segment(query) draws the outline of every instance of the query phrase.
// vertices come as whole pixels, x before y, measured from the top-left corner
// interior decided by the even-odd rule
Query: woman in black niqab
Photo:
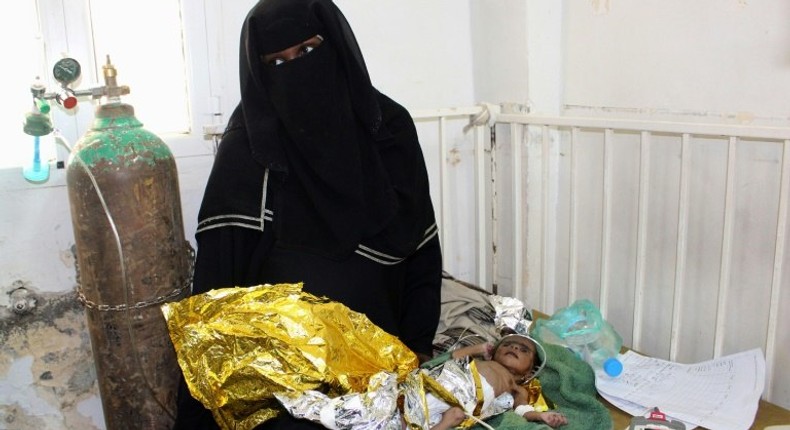
[[[241,102],[232,114],[217,153],[201,206],[196,237],[198,244],[193,290],[195,294],[222,287],[304,282],[304,290],[343,303],[399,338],[422,358],[430,356],[439,314],[441,275],[441,258],[426,169],[413,122],[406,109],[373,88],[360,49],[344,16],[330,0],[262,0],[247,14],[242,31],[240,57]],[[210,415],[181,385],[177,428],[217,428]],[[302,43],[319,35],[322,43],[288,61],[267,63],[262,58]],[[317,425],[283,416],[264,423],[261,428],[322,428]]]

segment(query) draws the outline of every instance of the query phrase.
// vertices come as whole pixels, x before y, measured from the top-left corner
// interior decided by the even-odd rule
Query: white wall
[[[566,1],[563,27],[565,36],[563,53],[565,94],[563,102],[570,111],[582,113],[603,111],[648,114],[675,114],[689,120],[787,124],[790,119],[790,103],[782,95],[790,93],[790,51],[787,47],[790,36],[790,2],[779,0],[753,2],[742,0],[700,0],[692,2],[680,0],[651,0],[636,2],[600,1],[609,5],[608,10],[596,10],[590,2]]]
[[[409,109],[422,109],[473,104],[472,69],[470,23],[472,19],[467,1],[449,0],[435,0],[428,2],[388,0],[376,1],[374,6],[366,0],[337,0],[337,4],[343,12],[354,30],[366,61],[374,86]]]

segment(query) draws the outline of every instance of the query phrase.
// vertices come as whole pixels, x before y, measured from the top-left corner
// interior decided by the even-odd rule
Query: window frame
[[[217,30],[221,27],[213,24],[222,14],[206,14],[219,5],[219,1],[209,0],[201,2],[183,0],[179,2],[183,28],[182,32],[186,69],[185,74],[189,115],[189,131],[185,133],[156,133],[170,148],[175,157],[203,155],[213,153],[214,144],[211,138],[204,135],[204,127],[221,123],[224,117],[219,100],[229,97],[221,93],[225,90],[218,79],[212,79],[212,75],[221,76],[222,63],[215,60],[222,57],[218,44],[208,42],[222,37]],[[49,88],[55,88],[51,73],[52,64],[65,54],[78,60],[82,66],[82,76],[74,87],[81,89],[102,82],[101,67],[94,59],[105,55],[94,55],[90,17],[90,1],[66,2],[59,0],[36,0],[44,46],[42,78]],[[56,107],[51,110],[53,123],[72,145],[89,129],[92,124],[96,103],[82,98],[76,110],[72,113]],[[119,84],[129,86],[132,92],[138,86],[145,83],[123,81],[123,67],[116,65],[119,69]],[[57,161],[65,161],[68,157],[68,151],[60,146],[57,150]],[[145,112],[139,112],[135,114],[145,127]]]

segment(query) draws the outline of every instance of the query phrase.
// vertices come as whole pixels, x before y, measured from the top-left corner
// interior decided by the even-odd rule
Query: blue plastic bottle
[[[33,183],[42,183],[48,180],[50,175],[50,169],[49,162],[45,159],[42,160],[42,153],[45,153],[42,147],[42,143],[48,142],[52,139],[49,135],[53,132],[53,128],[49,114],[50,109],[49,104],[45,101],[37,101],[33,110],[25,115],[25,120],[23,124],[23,131],[27,134],[33,137],[33,153],[29,162],[24,165],[23,170],[23,175],[25,179]]]
[[[582,299],[565,308],[560,309],[549,319],[537,319],[533,334],[541,341],[566,346],[572,350],[595,370],[599,370],[611,377],[618,377],[622,372],[623,366],[617,357],[622,346],[622,338],[601,315],[599,310],[590,300]]]

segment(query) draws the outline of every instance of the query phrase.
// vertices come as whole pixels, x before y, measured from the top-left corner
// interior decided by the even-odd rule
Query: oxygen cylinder
[[[108,63],[104,68],[107,102],[97,107],[93,126],[73,147],[68,161],[66,177],[76,247],[78,294],[85,306],[106,426],[110,429],[170,429],[174,423],[177,389],[180,372],[160,307],[162,303],[187,296],[191,282],[193,250],[184,237],[177,170],[173,156],[164,141],[145,129],[135,116],[133,107],[120,101],[120,94],[128,93],[128,87],[118,87],[115,82],[116,70]]]

